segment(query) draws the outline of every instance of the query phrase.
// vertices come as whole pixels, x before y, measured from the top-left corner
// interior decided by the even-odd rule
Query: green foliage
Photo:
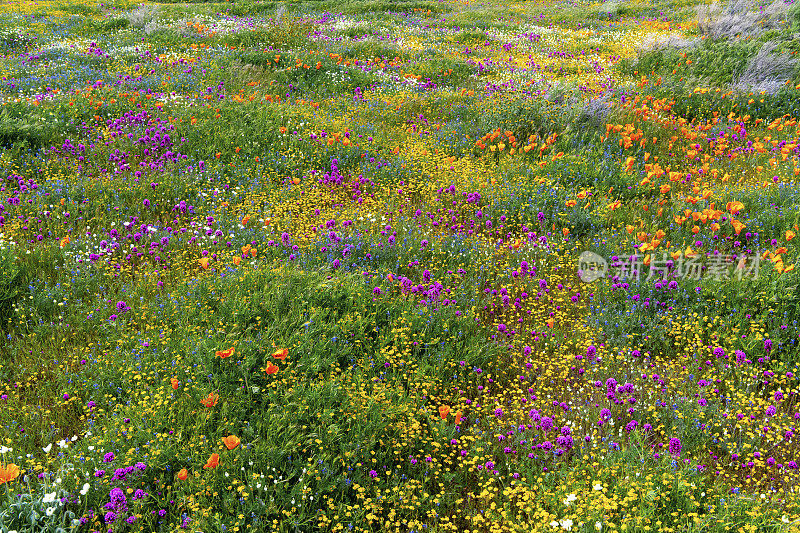
[[[640,56],[634,61],[630,60],[621,62],[618,68],[627,75],[633,75],[635,70],[639,75],[672,77],[674,69],[679,76],[683,77],[699,86],[725,86],[730,84],[744,71],[749,59],[756,55],[762,43],[755,41],[736,42],[704,40],[701,46],[680,50],[672,48],[660,49],[648,52]]]
[[[35,40],[33,35],[23,33],[16,29],[1,28],[0,31],[0,44],[3,48],[11,50],[25,49],[27,47],[33,44]]]
[[[472,43],[482,43],[490,40],[489,35],[484,31],[475,31],[465,30],[457,34],[455,38],[456,42],[467,44]]]
[[[42,123],[38,113],[29,111],[22,106],[6,106],[0,113],[0,145],[19,149],[24,146],[34,148],[46,145],[56,134],[56,130],[52,126]]]
[[[324,59],[319,70],[313,62],[308,68],[292,68],[292,70],[278,73],[275,78],[278,83],[286,86],[291,85],[309,93],[322,97],[326,97],[351,93],[357,87],[366,90],[377,80],[374,76],[359,69],[342,68],[329,59]]]
[[[378,43],[374,42],[355,42],[357,43],[346,44],[339,53],[344,57],[363,60],[368,60],[382,58],[382,59],[391,60],[395,58],[406,60],[410,59],[410,54],[405,51]]]
[[[17,531],[21,533],[66,533],[74,528],[76,517],[73,511],[62,509],[61,498],[65,498],[69,495],[67,491],[54,489],[53,496],[48,502],[45,494],[36,494],[25,492],[4,500],[0,509],[0,528],[4,531]]]
[[[229,13],[232,15],[244,17],[251,17],[274,12],[278,2],[270,1],[258,1],[254,2],[247,1],[243,2],[236,2],[230,9]]]
[[[789,10],[787,18],[790,24],[790,28],[792,32],[796,33],[800,32],[800,6],[794,5]]]
[[[125,18],[117,17],[115,18],[111,18],[104,20],[101,26],[100,31],[105,32],[112,32],[124,29],[130,27],[130,21]]]
[[[0,118],[1,223],[0,232],[0,468],[14,460],[23,473],[0,488],[0,531],[70,529],[72,516],[92,519],[75,530],[346,531],[586,530],[734,531],[749,526],[771,531],[799,512],[789,489],[797,479],[787,430],[794,432],[795,380],[800,294],[792,262],[796,260],[796,121],[762,122],[800,112],[794,83],[771,96],[728,91],[767,39],[781,41],[777,51],[800,52],[783,28],[747,41],[710,41],[631,56],[641,34],[694,33],[692,0],[591,4],[471,3],[377,0],[277,2],[269,0],[165,5],[131,11],[131,4],[63,6],[61,19],[30,5],[25,17],[8,14]],[[589,286],[576,276],[576,257],[586,249],[610,258],[648,254],[651,263],[689,246],[704,256],[768,250],[783,257],[765,255],[759,279],[648,280],[614,279],[613,273]],[[110,490],[123,488],[136,523],[104,520]],[[54,475],[71,501],[49,515]],[[140,461],[145,468],[121,482],[112,476]],[[681,457],[666,450],[672,437],[682,440]],[[111,57],[85,50],[94,41]]]
[[[250,48],[271,48],[277,50],[284,50],[300,48],[306,46],[309,42],[307,37],[313,25],[307,22],[287,20],[268,28],[261,28],[220,36],[214,40],[228,46]]]
[[[450,7],[437,2],[426,0],[368,0],[364,1],[339,3],[341,11],[348,14],[377,13],[400,13],[417,14],[429,16],[436,16],[451,11]]]
[[[84,17],[88,17],[101,14],[99,7],[80,3],[75,3],[67,2],[60,5],[60,9],[70,14]]]
[[[12,252],[6,249],[1,249],[0,255],[0,327],[5,328],[13,313],[13,307],[20,295],[25,281],[25,275],[16,258]]]
[[[469,78],[474,72],[475,68],[463,61],[434,59],[422,62],[420,68],[415,72],[424,79],[429,79],[439,85],[458,87],[462,87],[469,82]]]

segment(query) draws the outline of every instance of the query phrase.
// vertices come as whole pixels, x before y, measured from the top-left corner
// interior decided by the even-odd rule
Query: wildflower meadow
[[[800,369],[800,283],[796,266],[800,228],[800,4],[793,0],[525,0],[323,0],[143,3],[126,0],[5,0],[0,5],[0,532],[555,532],[800,532]]]

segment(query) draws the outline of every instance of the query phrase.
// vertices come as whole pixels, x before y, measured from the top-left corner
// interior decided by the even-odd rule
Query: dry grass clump
[[[124,18],[128,20],[131,26],[139,29],[146,28],[148,24],[155,20],[160,12],[158,6],[150,5],[140,5],[140,6],[124,14]]]
[[[717,3],[697,6],[698,26],[700,33],[714,39],[755,37],[765,31],[782,27],[787,22],[791,5],[783,0],[776,0],[768,6],[756,10],[751,0],[734,0],[726,6],[721,6]]]
[[[797,59],[786,53],[775,53],[778,44],[773,41],[767,41],[762,46],[757,54],[751,58],[745,70],[734,83],[734,87],[739,90],[759,92],[763,91],[769,94],[775,94],[786,82],[792,75],[797,65]]]

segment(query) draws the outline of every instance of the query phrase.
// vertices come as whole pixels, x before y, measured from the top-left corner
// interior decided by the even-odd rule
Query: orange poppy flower
[[[20,474],[20,470],[18,466],[13,463],[9,463],[4,468],[0,463],[0,485],[11,481],[17,478]]]
[[[726,205],[726,209],[733,214],[736,214],[744,208],[744,206],[742,202],[736,201],[732,201],[734,202],[728,202]]]
[[[203,468],[205,469],[209,469],[216,468],[219,464],[219,454],[217,453],[212,453]]]
[[[70,243],[70,239],[69,236],[67,236],[60,240],[60,247],[63,248],[68,244]]]
[[[213,407],[218,403],[219,399],[219,395],[216,393],[211,392],[213,393],[209,393],[208,397],[204,399],[201,400],[201,403],[205,406],[210,408]]]
[[[269,375],[271,375],[277,373],[279,369],[279,367],[270,362],[268,362],[267,367],[263,369],[261,369]]]
[[[223,439],[223,444],[229,449],[227,450],[232,450],[239,446],[241,442],[237,436],[233,435],[229,435],[229,436]]]
[[[462,417],[462,411],[460,410],[455,413],[455,424],[458,425],[460,424]]]
[[[241,261],[241,257],[239,256],[234,256],[233,259],[233,263],[238,266],[239,265]]]
[[[177,390],[180,386],[180,381],[173,377],[172,379],[171,377],[171,385],[174,390]]]
[[[178,479],[182,481],[185,481],[188,477],[188,471],[186,468],[182,468],[177,475]]]
[[[444,405],[439,407],[439,412],[441,419],[445,420],[450,412],[450,407],[446,405]]]
[[[796,235],[794,231],[790,230],[786,230],[785,235],[786,240],[789,241],[793,239]]]
[[[284,348],[280,349],[279,349],[272,353],[272,356],[275,358],[283,361],[288,355],[288,349]]]
[[[200,265],[203,269],[208,269],[209,263],[209,258],[204,258],[206,257],[199,259],[198,261]]]
[[[232,347],[225,350],[215,352],[215,356],[224,359],[229,357],[233,355],[234,353],[235,347]]]

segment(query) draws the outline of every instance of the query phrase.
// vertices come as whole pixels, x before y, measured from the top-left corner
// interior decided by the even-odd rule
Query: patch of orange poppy
[[[207,398],[201,400],[201,403],[205,406],[210,408],[216,406],[219,400],[219,395],[213,392],[208,394]]]
[[[736,201],[731,201],[733,202],[729,202],[726,204],[726,208],[731,214],[736,214],[744,208],[744,206],[742,202]]]
[[[216,468],[219,464],[219,454],[217,453],[212,453],[207,462],[203,467],[205,469],[209,469]]]
[[[236,448],[240,445],[241,441],[237,436],[233,435],[229,435],[229,436],[223,439],[223,444],[229,449],[227,450],[232,450]]]
[[[231,347],[225,350],[215,352],[215,356],[220,358],[223,359],[227,358],[233,355],[235,350],[235,347]]]
[[[5,467],[0,464],[0,485],[12,481],[18,477],[20,473],[19,467],[13,463],[8,463]]]

